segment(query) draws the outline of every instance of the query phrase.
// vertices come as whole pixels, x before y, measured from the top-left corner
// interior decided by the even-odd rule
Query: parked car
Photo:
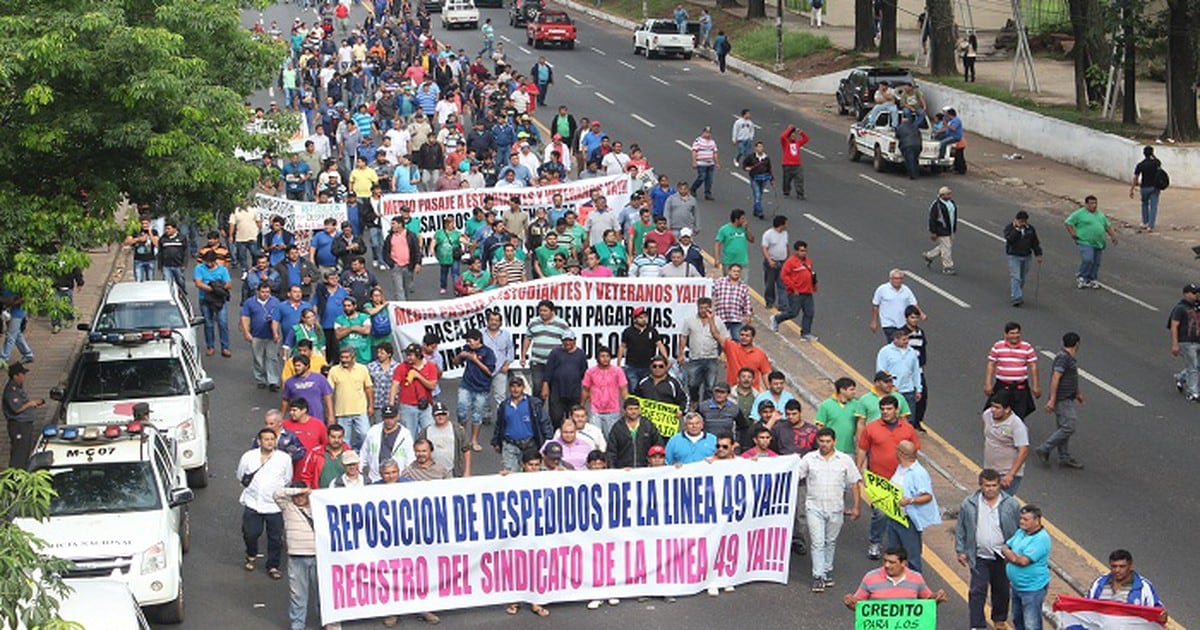
[[[537,48],[541,48],[548,44],[560,45],[570,49],[574,49],[576,37],[576,27],[566,12],[559,11],[541,11],[536,18],[526,26],[527,44]]]
[[[509,25],[515,27],[523,27],[530,22],[534,21],[539,13],[545,9],[545,0],[514,0],[510,5],[509,14]]]
[[[863,155],[871,156],[874,171],[882,172],[888,164],[903,164],[903,158],[892,122],[892,112],[881,108],[872,115],[868,111],[868,116],[852,125],[849,131],[848,142],[848,155],[852,161],[859,161]],[[925,167],[934,172],[943,171],[954,162],[950,156],[939,158],[940,143],[931,137],[929,121],[926,119],[920,130],[922,138],[922,149],[918,158],[918,167]]]
[[[681,35],[675,22],[667,19],[647,19],[635,29],[633,38],[634,54],[644,53],[648,60],[658,55],[679,55],[686,59],[691,59],[693,55],[697,36],[699,32],[699,23],[689,22],[686,27],[687,33]]]
[[[472,0],[446,0],[442,10],[442,17],[441,21],[443,30],[459,27],[474,29],[478,28],[480,21],[479,11]]]
[[[861,120],[874,104],[874,96],[876,89],[881,81],[887,81],[891,87],[914,83],[914,79],[908,70],[901,68],[866,67],[852,69],[848,76],[840,81],[836,96],[839,113],[845,115],[853,111],[856,120]]]

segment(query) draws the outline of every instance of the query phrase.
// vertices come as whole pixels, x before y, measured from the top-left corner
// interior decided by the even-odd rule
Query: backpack
[[[1157,169],[1154,184],[1155,188],[1159,190],[1166,190],[1170,185],[1170,178],[1167,172],[1160,167]]]

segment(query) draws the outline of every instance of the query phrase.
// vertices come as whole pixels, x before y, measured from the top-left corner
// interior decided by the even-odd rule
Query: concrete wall
[[[1131,181],[1134,166],[1142,159],[1143,143],[1138,142],[1025,110],[1002,102],[931,83],[923,83],[922,88],[932,112],[944,106],[953,106],[963,119],[968,138],[973,133],[1094,173],[1122,181]],[[1172,186],[1200,188],[1200,148],[1155,144],[1155,153],[1171,176]]]

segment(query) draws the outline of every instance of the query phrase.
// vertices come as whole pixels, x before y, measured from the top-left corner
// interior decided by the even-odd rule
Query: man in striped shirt
[[[845,596],[842,602],[851,610],[855,611],[858,601],[920,599],[930,599],[939,604],[947,601],[947,593],[942,589],[934,592],[927,585],[921,574],[907,567],[908,554],[903,547],[893,547],[886,550],[883,557],[883,566],[865,574],[856,592]]]
[[[696,138],[691,147],[691,166],[696,169],[697,176],[691,185],[692,192],[699,191],[699,187],[703,182],[704,188],[704,199],[713,201],[712,190],[713,175],[715,170],[719,169],[719,159],[717,143],[712,139],[711,127],[705,127],[700,136]]]
[[[666,263],[666,259],[659,255],[657,242],[652,240],[647,240],[644,244],[642,254],[632,260],[633,270],[630,276],[642,278],[655,278],[660,276]]]
[[[727,275],[716,279],[713,284],[713,294],[714,312],[718,319],[724,323],[731,337],[736,337],[743,326],[748,324],[753,314],[751,305],[748,285],[741,281],[742,266],[738,264],[731,264],[726,267]]]
[[[551,351],[561,346],[563,337],[571,330],[565,321],[556,315],[553,302],[549,300],[540,300],[537,305],[538,317],[529,323],[525,338],[522,343],[520,359],[521,367],[530,369],[531,383],[540,384],[543,379],[543,371]]]
[[[1004,338],[994,344],[989,352],[985,373],[985,394],[989,400],[995,391],[1002,390],[1010,392],[1011,407],[1013,412],[1023,419],[1027,419],[1036,409],[1034,398],[1040,398],[1041,394],[1037,364],[1037,353],[1031,344],[1022,340],[1020,323],[1008,322],[1004,328]]]
[[[503,255],[501,259],[492,263],[492,274],[493,278],[503,276],[507,285],[526,281],[524,261],[516,258],[516,251],[514,242],[508,242],[503,245]]]

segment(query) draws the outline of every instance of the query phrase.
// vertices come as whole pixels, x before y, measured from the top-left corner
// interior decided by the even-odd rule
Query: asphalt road
[[[1111,291],[1076,291],[1073,281],[1077,255],[1059,224],[1071,206],[988,186],[971,177],[940,176],[911,182],[896,173],[879,174],[846,160],[844,131],[816,126],[787,96],[731,74],[722,76],[705,60],[649,60],[631,55],[630,34],[579,19],[580,41],[575,51],[522,51],[523,32],[507,26],[503,10],[486,9],[517,68],[526,69],[543,53],[556,67],[549,103],[568,105],[576,116],[600,118],[612,138],[641,144],[655,170],[676,180],[693,178],[685,148],[705,125],[712,125],[723,154],[713,202],[702,203],[701,244],[707,244],[732,207],[749,208],[749,186],[727,171],[732,155],[728,129],[739,109],[749,107],[772,156],[778,158],[777,132],[795,122],[812,136],[805,159],[808,201],[769,199],[768,209],[790,217],[792,238],[807,239],[821,281],[815,330],[822,342],[863,373],[870,373],[883,336],[868,331],[869,297],[892,266],[913,270],[933,287],[908,280],[929,316],[931,405],[927,422],[976,462],[982,459],[978,421],[985,355],[1007,320],[1017,319],[1038,349],[1053,352],[1062,333],[1072,329],[1082,336],[1081,366],[1124,396],[1120,397],[1089,380],[1082,382],[1088,400],[1072,450],[1088,467],[1084,471],[1045,470],[1032,461],[1020,495],[1042,506],[1051,519],[1099,559],[1118,546],[1133,550],[1139,568],[1156,582],[1176,619],[1188,626],[1200,621],[1200,604],[1184,595],[1191,576],[1177,549],[1197,548],[1200,533],[1174,524],[1200,516],[1196,496],[1170,480],[1188,478],[1185,448],[1195,410],[1176,395],[1170,378],[1176,362],[1166,351],[1163,322],[1190,273],[1185,264],[1127,238],[1107,254],[1101,280],[1144,306]],[[250,385],[248,346],[235,340],[235,359],[206,362],[215,379],[212,484],[198,495],[192,511],[194,547],[184,567],[189,607],[184,627],[276,628],[286,623],[286,583],[242,571],[235,464],[274,398]],[[591,613],[578,604],[551,605],[553,621],[569,613],[571,626],[604,628],[632,624],[661,628],[710,623],[716,616],[756,627],[796,618],[804,628],[844,628],[851,618],[838,600],[872,564],[864,557],[865,522],[847,525],[840,540],[836,589],[819,597],[808,593],[808,558],[793,557],[790,586],[748,585],[714,600],[702,595],[672,604],[627,602]],[[1009,308],[1002,244],[994,237],[1021,207],[1030,210],[1047,251],[1038,294],[1023,310]],[[959,276],[949,278],[923,269],[919,252],[928,247],[925,213],[939,185],[953,185],[962,217],[980,229],[962,226],[955,246]],[[529,612],[511,620],[498,608],[447,613],[443,622],[472,627],[525,625]],[[440,32],[435,16],[435,32],[456,47],[478,50],[478,31]],[[1032,441],[1041,442],[1052,430],[1053,419],[1041,410],[1029,420]],[[296,14],[294,5],[271,6],[264,18],[288,25]],[[964,619],[965,603],[955,598],[940,611],[944,619]],[[422,296],[435,296],[434,277],[427,274],[417,283]],[[477,470],[497,470],[499,458],[485,451]],[[750,279],[761,290],[757,262]],[[544,123],[553,110],[536,114]]]

